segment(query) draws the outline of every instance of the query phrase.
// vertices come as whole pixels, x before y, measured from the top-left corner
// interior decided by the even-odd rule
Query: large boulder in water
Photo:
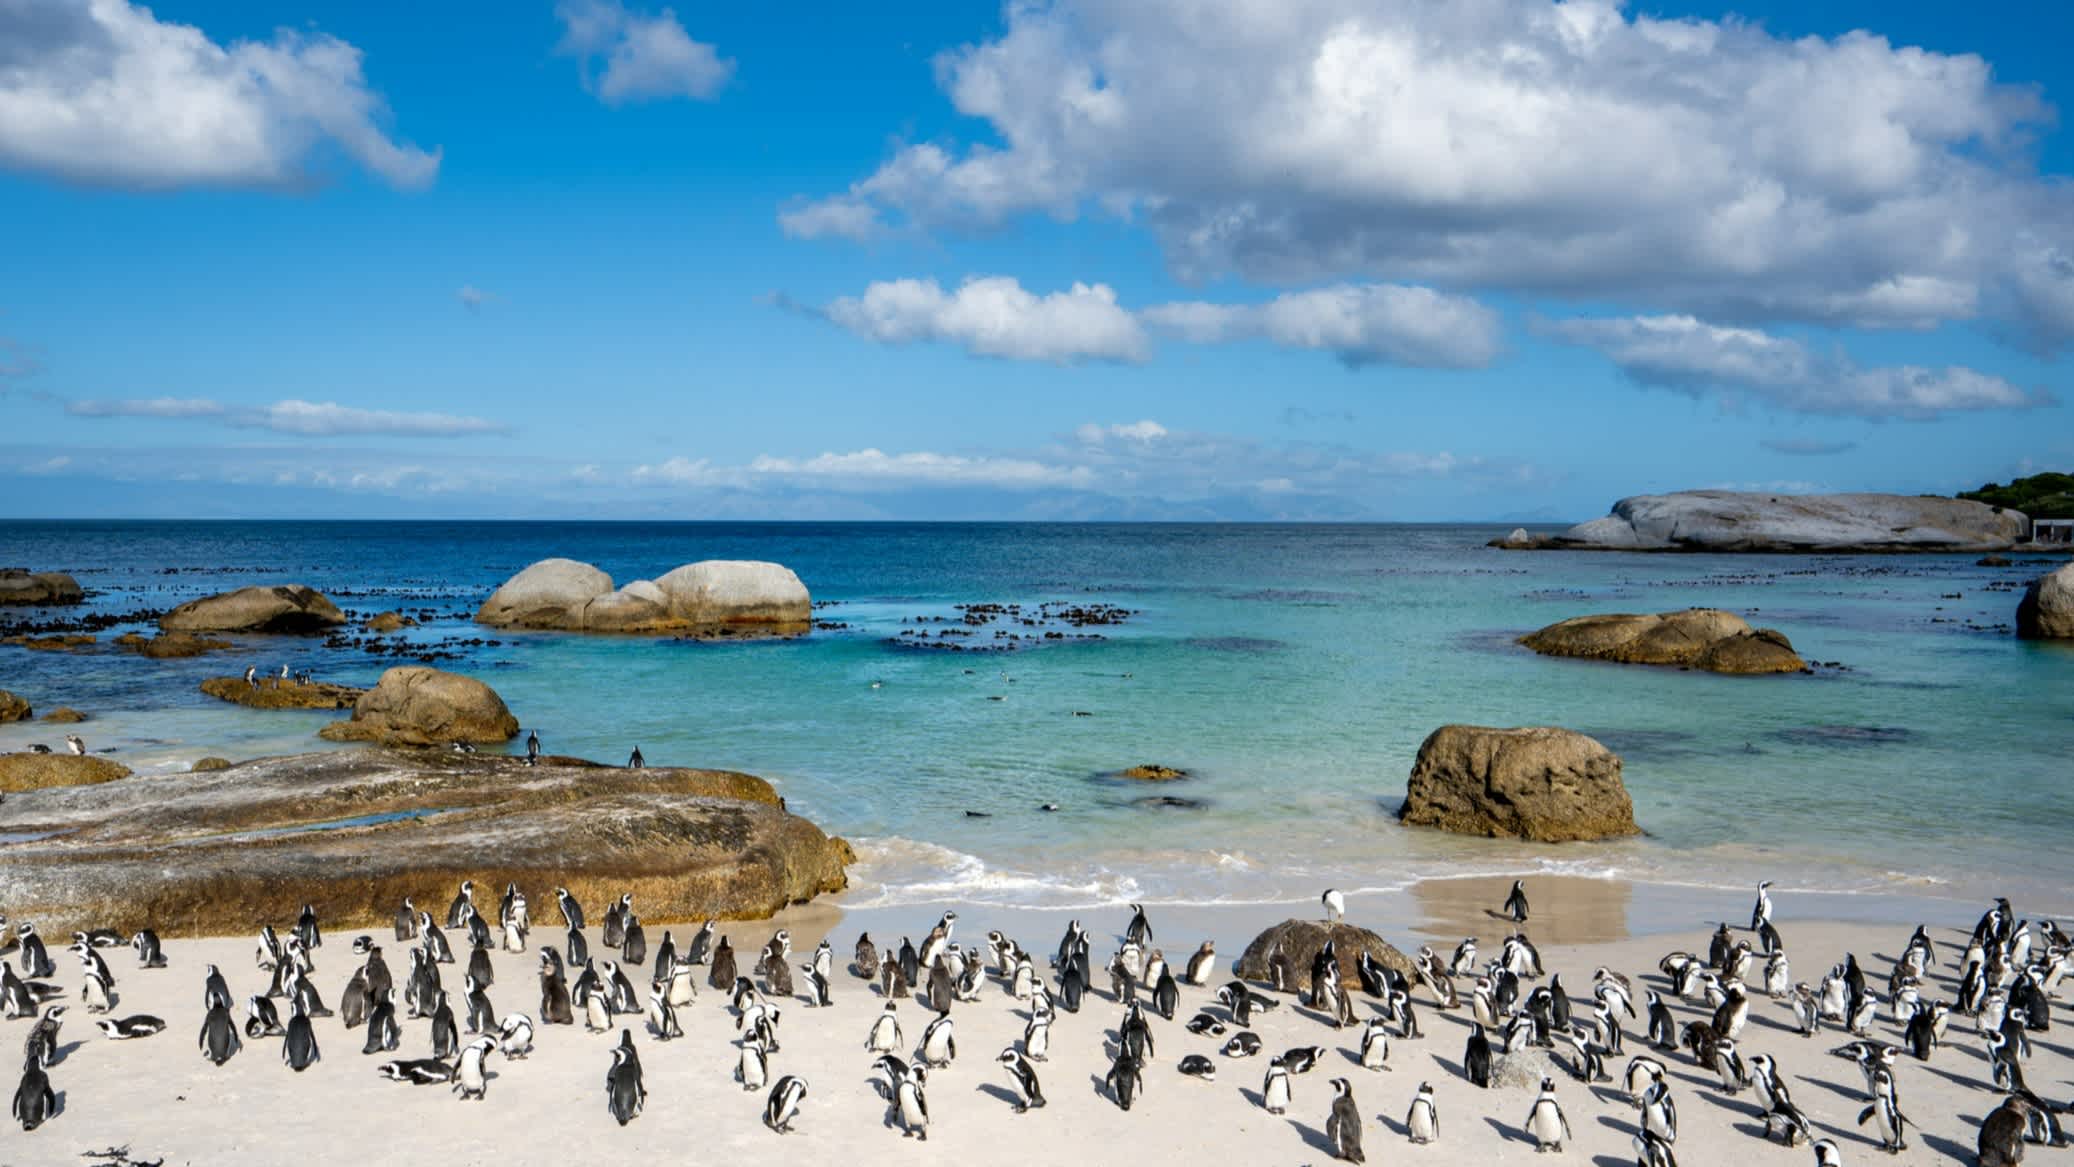
[[[324,726],[319,736],[332,741],[370,741],[396,745],[424,746],[457,742],[500,743],[515,737],[520,725],[492,688],[475,679],[422,666],[398,666],[385,671],[375,687],[358,696],[351,719]]]
[[[1620,757],[1592,738],[1569,730],[1548,727],[1506,728],[1448,725],[1433,732],[1420,747],[1399,814],[1405,825],[1434,826],[1454,833],[1549,842],[1604,839],[1638,834],[1631,799],[1622,782]]]
[[[811,596],[796,574],[779,564],[747,561],[703,561],[678,567],[656,580],[635,580],[615,590],[611,577],[594,566],[567,559],[549,559],[533,564],[502,584],[478,610],[476,621],[491,626],[608,633],[678,632],[693,635],[794,635],[808,630],[811,619]]]
[[[284,680],[277,677],[257,678],[255,684],[239,676],[208,678],[201,682],[200,689],[204,694],[250,708],[261,709],[320,709],[329,710],[354,708],[366,690],[331,683]]]
[[[536,628],[573,630],[582,628],[583,612],[592,600],[614,590],[611,577],[594,566],[565,558],[551,558],[531,564],[500,586],[480,607],[475,618],[477,622],[498,627]]]
[[[1519,643],[1541,654],[1629,663],[1689,667],[1734,674],[1761,674],[1809,671],[1782,632],[1753,629],[1741,616],[1715,609],[1691,609],[1661,614],[1599,614],[1566,619],[1520,638]]]
[[[1307,994],[1310,990],[1312,964],[1329,939],[1334,944],[1344,986],[1359,986],[1358,966],[1361,952],[1367,952],[1380,963],[1409,977],[1415,977],[1412,960],[1371,931],[1344,923],[1290,919],[1265,930],[1249,944],[1234,968],[1240,978],[1258,981],[1270,980],[1269,959],[1278,950],[1289,958],[1294,981],[1289,988]]]
[[[47,605],[80,603],[84,597],[82,588],[71,575],[59,572],[33,572],[18,568],[0,569],[0,605]]]
[[[0,724],[27,719],[33,714],[33,708],[27,700],[5,690],[0,690]]]
[[[1561,535],[1507,546],[1601,550],[1749,552],[1977,552],[2005,550],[2026,537],[2029,522],[2022,513],[1970,500],[1872,493],[1799,495],[1703,490],[1621,498],[1607,516],[1574,526]]]
[[[252,586],[187,602],[165,614],[158,623],[167,632],[236,632],[302,634],[322,632],[346,623],[346,618],[331,600],[307,586],[293,584],[270,586]]]
[[[844,886],[845,847],[809,821],[788,813],[768,782],[740,773],[658,767],[636,770],[539,764],[501,756],[372,749],[261,759],[218,770],[11,795],[0,806],[0,835],[47,836],[0,846],[0,899],[10,915],[35,919],[51,936],[94,925],[186,935],[241,935],[267,922],[290,921],[307,901],[327,928],[360,929],[386,925],[404,896],[442,904],[463,879],[494,889],[515,881],[539,909],[563,885],[595,913],[629,891],[648,925],[683,921],[757,918]]]
[[[2017,636],[2028,639],[2074,639],[2074,563],[2069,563],[2035,580],[2028,586],[2019,606],[2017,616]]]
[[[0,794],[60,787],[95,785],[131,776],[132,770],[107,758],[59,752],[48,754],[22,753],[0,755]],[[8,833],[7,828],[0,828],[0,836]]]

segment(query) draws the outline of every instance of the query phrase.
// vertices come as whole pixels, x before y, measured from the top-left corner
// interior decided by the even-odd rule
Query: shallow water
[[[739,768],[773,779],[795,808],[860,845],[853,906],[946,899],[1028,905],[1310,900],[1319,887],[1398,889],[1421,876],[1533,870],[1737,889],[1768,876],[1784,887],[1974,898],[1994,889],[2058,899],[2074,874],[2064,793],[2074,732],[2074,652],[2009,635],[2019,584],[2042,567],[1977,568],[1970,557],[1739,557],[1493,552],[1485,527],[1151,525],[0,523],[0,563],[71,570],[97,595],[88,610],[129,613],[248,583],[304,581],[359,615],[399,607],[436,616],[406,638],[460,655],[440,664],[488,679],[549,750],[618,761],[637,743],[651,763]],[[286,664],[326,680],[369,685],[396,658],[259,637],[235,653],[184,662],[0,648],[0,688],[89,711],[88,742],[141,769],[323,747],[313,733],[335,714],[244,710],[198,694],[200,678]],[[1621,752],[1645,838],[1605,845],[1550,847],[1464,839],[1398,827],[1393,815],[1420,740],[1449,722],[1564,725],[1593,733]],[[498,581],[549,554],[595,561],[622,582],[699,558],[772,558],[795,568],[840,628],[790,642],[722,643],[489,632],[466,619]],[[1786,632],[1807,659],[1843,664],[1806,677],[1742,678],[1538,658],[1511,643],[1514,636],[1571,614],[1723,606]],[[902,631],[958,628],[959,603],[1114,604],[1134,612],[1122,625],[1061,629],[1081,639],[996,654],[903,647]],[[1140,761],[1186,767],[1192,779],[1145,789],[1107,776]],[[0,726],[0,750],[61,736],[61,726]],[[1146,796],[1178,796],[1199,807],[1144,807]]]

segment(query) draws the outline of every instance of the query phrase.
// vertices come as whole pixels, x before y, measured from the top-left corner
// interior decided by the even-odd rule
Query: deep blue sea
[[[1309,900],[1323,886],[1390,889],[1427,875],[1538,869],[1734,888],[1772,877],[1786,887],[1976,898],[1992,889],[2065,901],[2074,877],[2074,650],[2014,640],[2008,629],[2022,584],[2045,567],[1985,568],[1968,557],[1754,557],[1498,551],[1483,546],[1500,528],[1469,526],[878,524],[0,522],[0,564],[72,571],[93,594],[88,612],[132,613],[251,583],[306,582],[361,617],[395,607],[434,616],[407,639],[493,685],[550,751],[620,761],[637,744],[651,763],[736,768],[771,778],[793,806],[860,847],[849,904],[872,905],[945,898],[1024,905]],[[247,711],[200,695],[201,678],[287,664],[326,680],[367,685],[398,658],[292,638],[251,638],[232,654],[160,663],[106,649],[69,655],[0,647],[0,684],[39,706],[85,709],[89,743],[141,770],[178,770],[202,755],[242,757],[327,747],[313,735],[331,714]],[[1592,733],[1620,752],[1645,838],[1605,845],[1531,846],[1400,828],[1393,817],[1420,740],[1445,722],[1560,725]],[[468,619],[506,576],[549,555],[592,561],[623,582],[705,558],[774,559],[795,569],[835,627],[792,641],[722,643],[486,631]],[[1544,659],[1512,644],[1521,633],[1572,614],[1723,606],[1786,633],[1807,659],[1841,664],[1809,676],[1748,678]],[[1124,608],[1121,624],[961,623],[971,604]],[[1153,790],[1108,776],[1141,761],[1183,767],[1195,777]],[[54,726],[0,725],[0,751],[59,737]],[[984,654],[909,647],[919,631],[936,641],[1023,646]],[[1144,806],[1148,795],[1175,795],[1194,806]]]

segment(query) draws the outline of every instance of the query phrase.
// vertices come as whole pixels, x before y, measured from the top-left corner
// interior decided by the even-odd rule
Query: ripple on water
[[[1267,654],[1281,651],[1289,647],[1288,642],[1267,638],[1236,636],[1187,637],[1182,643],[1187,647],[1216,652],[1247,654]]]
[[[1778,740],[1801,745],[1825,746],[1850,749],[1874,747],[1904,743],[1913,739],[1916,735],[1906,727],[1890,726],[1818,725],[1774,731],[1770,736]]]

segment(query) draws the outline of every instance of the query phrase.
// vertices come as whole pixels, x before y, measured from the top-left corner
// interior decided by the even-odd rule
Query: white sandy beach
[[[113,1016],[151,1012],[170,1023],[162,1035],[124,1043],[105,1040],[79,1005],[77,959],[53,950],[71,1007],[51,1081],[63,1095],[61,1114],[36,1132],[0,1131],[0,1164],[78,1163],[82,1153],[127,1145],[135,1160],[183,1164],[264,1163],[664,1161],[778,1154],[867,1165],[914,1162],[1326,1162],[1324,1131],[1334,1076],[1350,1077],[1364,1120],[1368,1162],[1464,1163],[1541,1161],[1521,1130],[1531,1091],[1474,1088],[1460,1074],[1468,1011],[1442,1013],[1419,991],[1422,1040],[1392,1042],[1392,1072],[1365,1072],[1354,1061],[1357,1030],[1334,1031],[1290,1001],[1256,1022],[1266,1053],[1239,1061],[1217,1055],[1224,1038],[1189,1035],[1181,1025],[1214,991],[1185,985],[1176,1021],[1152,1020],[1157,1043],[1144,1094],[1128,1114],[1100,1086],[1120,1009],[1102,991],[1053,1025],[1051,1059],[1040,1067],[1049,1107],[1016,1115],[1008,1075],[992,1058],[1021,1037],[1025,1014],[998,981],[954,1011],[959,1058],[928,1081],[933,1125],[926,1146],[902,1137],[872,1084],[864,1037],[882,999],[846,970],[860,928],[884,943],[927,933],[938,907],[848,913],[811,906],[778,920],[722,928],[745,955],[785,924],[801,961],[830,927],[839,969],[832,1008],[813,1009],[800,997],[786,1004],[771,1072],[803,1074],[811,1088],[793,1133],[781,1137],[760,1125],[763,1092],[746,1093],[733,1082],[735,1024],[722,994],[708,989],[681,1015],[685,1038],[659,1044],[630,1016],[650,1092],[647,1112],[622,1130],[606,1111],[603,1083],[616,1035],[542,1025],[531,1057],[516,1063],[494,1056],[487,1100],[463,1104],[443,1086],[411,1087],[377,1077],[381,1060],[429,1054],[429,1022],[407,1021],[398,1055],[361,1055],[363,1034],[327,1017],[316,1025],[324,1060],[301,1075],[282,1064],[279,1039],[255,1039],[220,1069],[197,1053],[204,965],[219,964],[239,1000],[266,987],[250,936],[165,942],[170,968],[141,971],[129,949],[107,950],[120,998]],[[1923,1125],[1905,1154],[1889,1159],[1854,1121],[1864,1102],[1858,1067],[1829,1053],[1846,1035],[1796,1036],[1784,1005],[1758,999],[1742,1050],[1772,1054],[1819,1135],[1837,1139],[1849,1163],[1971,1163],[1979,1119],[1999,1101],[1969,1021],[1953,1019],[1953,1041],[1926,1065],[1904,1057],[1897,1078],[1905,1112]],[[1676,1150],[1682,1164],[1809,1164],[1811,1152],[1763,1142],[1757,1102],[1721,1093],[1715,1075],[1668,1055],[1682,1122]],[[1791,894],[1780,895],[1780,924],[1799,980],[1814,981],[1851,951],[1880,987],[1910,927],[1795,919]],[[1545,963],[1581,998],[1601,964],[1663,991],[1656,963],[1670,949],[1705,950],[1712,922],[1672,933],[1541,945]],[[1589,1089],[1565,1076],[1556,1085],[1575,1137],[1566,1158],[1603,1165],[1633,1162],[1634,1108],[1610,1085]],[[1308,907],[1151,910],[1156,945],[1180,964],[1206,935],[1217,939],[1221,977],[1258,928]],[[1575,879],[1544,891],[1528,935],[1562,936],[1567,918],[1617,933],[1629,891],[1618,883]],[[1502,896],[1503,881],[1462,880],[1425,885],[1416,902],[1435,943]],[[1034,954],[1054,950],[1068,914],[961,909],[956,938],[970,944],[1000,926]],[[1291,1112],[1273,1117],[1257,1101],[1267,1055],[1313,1043],[1335,1051],[1313,1073],[1295,1079]],[[495,953],[496,1008],[538,1016],[537,956]],[[2026,1068],[2034,1090],[2063,1097],[2074,1053],[2055,1027]],[[349,931],[329,931],[316,955],[318,986],[331,1006],[356,965]],[[1420,1081],[1433,1083],[1442,1118],[1442,1141],[1422,1148],[1407,1143],[1402,1119]],[[1088,915],[1098,963],[1107,961],[1129,912]],[[1220,1068],[1215,1082],[1186,1079],[1174,1067],[1188,1053],[1212,1055]],[[1971,916],[1926,920],[1939,944],[1962,943]],[[1350,904],[1349,922],[1407,906],[1373,897]],[[929,1012],[918,1001],[902,1005],[906,1041],[916,1041]],[[401,983],[409,962],[385,929],[375,933]],[[442,972],[457,997],[466,955]],[[1475,930],[1491,947],[1503,926],[1488,917]],[[1427,938],[1384,929],[1408,953]],[[1882,1013],[1875,1036],[1898,1043],[1900,1032]],[[1641,1026],[1629,1025],[1627,1055],[1644,1051]],[[1954,961],[1944,962],[1935,991],[1948,996]],[[1675,1003],[1681,1025],[1704,1012]],[[20,1041],[29,1022],[0,1027]],[[535,943],[560,936],[542,926]]]

